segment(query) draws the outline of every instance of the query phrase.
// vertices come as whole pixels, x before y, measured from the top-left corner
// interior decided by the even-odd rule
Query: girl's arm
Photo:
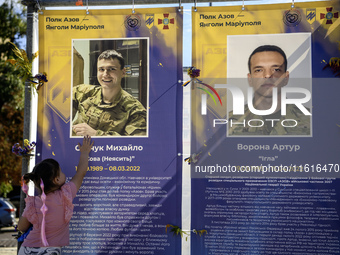
[[[77,190],[78,191],[82,184],[84,176],[85,176],[88,168],[88,160],[89,154],[93,145],[93,140],[91,144],[91,137],[87,136],[83,138],[83,145],[79,144],[78,142],[78,144],[80,151],[80,156],[76,174],[75,174],[71,180],[76,186]]]
[[[26,217],[21,216],[19,219],[18,226],[18,230],[22,232],[26,232],[31,225],[32,224],[28,221]]]

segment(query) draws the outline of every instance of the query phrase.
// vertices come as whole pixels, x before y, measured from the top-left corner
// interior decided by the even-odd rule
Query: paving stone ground
[[[0,254],[3,255],[16,255],[17,253],[17,247],[0,247]]]
[[[17,241],[13,235],[17,234],[16,233],[13,227],[9,228],[1,228],[0,233],[0,254],[3,255],[16,255],[17,253]]]
[[[11,239],[1,239],[0,242],[0,248],[13,247],[17,247],[17,240],[15,239],[9,238]]]

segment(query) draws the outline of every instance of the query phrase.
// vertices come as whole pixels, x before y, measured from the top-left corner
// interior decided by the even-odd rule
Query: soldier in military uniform
[[[245,136],[278,135],[310,135],[310,115],[305,115],[296,105],[288,104],[286,108],[286,115],[281,115],[281,88],[287,85],[289,78],[289,73],[287,70],[287,59],[285,54],[281,48],[273,45],[263,45],[254,50],[250,56],[248,62],[249,73],[248,74],[248,83],[254,89],[253,105],[256,110],[266,110],[271,109],[273,102],[273,88],[277,88],[278,97],[277,98],[277,106],[273,113],[269,115],[257,115],[251,112],[246,105],[244,115],[234,115],[232,111],[229,113],[228,130],[228,134],[238,136],[247,135]]]
[[[83,84],[73,88],[72,136],[146,136],[146,111],[144,107],[138,100],[122,89],[121,85],[121,81],[125,74],[124,61],[123,57],[117,52],[113,50],[107,50],[100,54],[98,58],[97,65],[98,69],[97,74],[97,78],[100,86],[88,85]]]

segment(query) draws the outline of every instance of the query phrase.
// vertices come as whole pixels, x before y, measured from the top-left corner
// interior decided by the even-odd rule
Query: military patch
[[[124,23],[126,28],[130,31],[134,31],[138,30],[141,25],[141,20],[139,16],[134,14],[126,16]]]
[[[153,28],[154,22],[154,14],[146,14],[145,16],[145,20],[146,26],[150,29],[152,26]]]
[[[296,26],[300,23],[301,19],[301,15],[299,11],[294,9],[293,9],[285,12],[283,17],[283,21],[286,25],[291,27]]]
[[[311,24],[316,20],[316,9],[306,9],[306,17],[307,21]]]
[[[164,24],[163,25],[163,30],[169,29],[169,24],[174,24],[174,18],[169,18],[169,13],[164,13],[163,16],[165,18],[161,19],[158,19],[158,25]]]
[[[333,24],[333,19],[337,19],[339,16],[339,12],[334,12],[333,14],[332,10],[333,12],[333,7],[328,7],[330,8],[326,8],[327,12],[326,14],[324,13],[320,13],[320,20],[325,19],[326,19],[326,24]]]

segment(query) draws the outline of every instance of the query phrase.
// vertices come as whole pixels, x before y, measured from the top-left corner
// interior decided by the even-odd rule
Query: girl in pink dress
[[[61,247],[69,245],[69,222],[72,216],[74,207],[72,202],[82,184],[83,179],[88,169],[88,160],[89,154],[93,145],[93,140],[91,143],[91,138],[88,136],[83,138],[83,145],[79,144],[80,156],[76,174],[73,177],[70,182],[65,183],[66,177],[60,168],[59,163],[53,159],[46,159],[36,165],[31,173],[28,173],[23,176],[23,190],[27,195],[27,185],[29,181],[33,181],[40,196],[27,196],[25,200],[26,206],[22,215],[19,220],[18,227],[19,231],[24,232],[33,224],[33,228],[25,239],[20,248],[18,255],[31,254],[46,254],[61,255]]]

